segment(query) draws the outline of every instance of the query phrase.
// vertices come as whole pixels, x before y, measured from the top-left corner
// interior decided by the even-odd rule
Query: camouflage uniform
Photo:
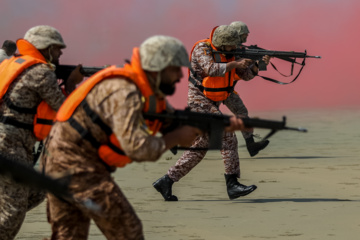
[[[6,53],[4,49],[0,49],[0,63],[4,60],[9,58],[9,57]]]
[[[226,71],[226,63],[215,63],[211,53],[212,48],[207,43],[201,42],[194,48],[191,59],[191,66],[193,70],[190,74],[193,79],[202,79],[208,76],[223,76]],[[240,178],[240,173],[239,160],[237,148],[238,143],[235,133],[224,133],[223,140],[223,148],[221,152],[225,167],[225,174],[235,174]],[[174,166],[169,169],[167,174],[174,182],[178,181],[183,177],[202,160],[206,153],[206,151],[185,151],[181,157]],[[219,108],[220,102],[214,102],[207,98],[199,89],[189,82],[188,89],[188,105],[192,111],[200,112],[221,114]],[[238,115],[247,115],[247,111],[241,100],[236,93],[232,93],[229,100],[228,98],[225,103],[231,111],[234,111]],[[191,147],[195,148],[208,146],[208,136],[204,135],[197,138]],[[236,70],[237,75],[241,77],[244,80],[251,80],[254,76],[252,72],[249,68],[245,70]],[[196,76],[192,75],[194,71]],[[199,85],[200,81],[197,80]]]
[[[227,99],[223,102],[231,112],[235,115],[239,117],[248,117],[248,111],[242,100],[239,95],[235,92],[232,92]],[[245,139],[250,138],[253,134],[253,129],[249,129],[251,130],[241,132],[244,138]]]
[[[44,99],[53,109],[57,110],[65,98],[58,86],[54,72],[45,64],[37,64],[30,67],[17,77],[10,86],[4,98],[9,98],[15,106],[27,108],[31,108],[35,107]],[[26,212],[36,206],[44,200],[44,193],[33,190],[15,183],[6,176],[0,176],[0,239],[13,239],[19,230],[24,219]],[[32,150],[36,140],[34,134],[30,131],[0,122],[0,152],[6,156],[33,167],[33,159]],[[0,115],[14,118],[19,121],[24,123],[33,124],[34,114],[26,114],[20,113],[10,108],[2,102],[0,105]]]
[[[51,131],[45,144],[46,152],[43,157],[46,174],[70,172],[72,176],[70,188],[75,197],[81,200],[90,199],[100,206],[101,210],[99,213],[91,211],[77,204],[69,204],[58,200],[52,196],[48,195],[49,203],[48,219],[52,226],[52,239],[87,239],[90,220],[92,218],[107,239],[143,239],[142,224],[128,201],[114,181],[109,172],[98,157],[97,150],[86,140],[82,139],[76,130],[70,126],[68,122],[56,122]],[[86,97],[89,106],[113,131],[116,136],[122,136],[118,139],[126,155],[134,161],[155,161],[165,150],[165,141],[161,138],[149,135],[144,128],[144,121],[142,115],[143,104],[140,91],[134,83],[119,78],[105,79],[95,86]],[[84,127],[100,142],[106,143],[107,139],[105,132],[88,117],[82,107],[78,107],[72,116]]]

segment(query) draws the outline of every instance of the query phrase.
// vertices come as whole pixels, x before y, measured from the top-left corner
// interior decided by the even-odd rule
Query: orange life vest
[[[44,100],[36,107],[32,109],[28,108],[17,107],[7,98],[3,98],[12,82],[26,69],[31,66],[39,63],[48,64],[42,54],[29,42],[23,39],[19,39],[17,42],[17,47],[21,55],[4,60],[0,65],[0,99],[10,108],[22,113],[35,114],[33,124],[28,124],[22,123],[13,118],[1,116],[1,122],[25,129],[32,130],[35,136],[39,141],[45,138],[49,133],[57,112],[55,112]]]
[[[226,72],[224,76],[218,77],[211,77],[209,76],[202,79],[202,84],[199,89],[203,92],[205,96],[213,101],[222,101],[227,99],[230,94],[234,90],[235,68],[229,72]],[[224,54],[216,53],[205,53],[208,54],[212,54],[215,62],[218,63],[225,63],[230,62],[235,60],[235,57],[227,59]],[[190,53],[190,63],[193,50],[199,43],[204,42],[208,44],[213,50],[218,51],[218,50],[212,43],[213,34],[217,26],[212,31],[209,39],[204,39],[196,42],[192,49]],[[189,76],[189,80],[197,87],[196,83],[190,76],[190,69],[188,72]],[[198,77],[197,80],[201,80]]]
[[[61,122],[68,121],[72,127],[74,127],[84,139],[88,140],[93,146],[98,149],[98,154],[104,163],[109,166],[122,167],[131,162],[130,158],[126,156],[122,149],[120,144],[115,135],[112,131],[90,107],[85,99],[87,95],[95,85],[105,79],[117,77],[121,77],[133,81],[140,90],[145,100],[144,105],[143,112],[153,112],[160,113],[166,110],[166,103],[165,99],[160,99],[155,96],[150,86],[144,71],[142,70],[140,62],[140,57],[138,48],[134,48],[131,63],[126,65],[122,68],[115,66],[111,66],[98,72],[89,78],[84,82],[75,90],[68,97],[60,108],[56,116],[56,120]],[[73,117],[73,113],[79,105],[83,107],[88,116],[91,117],[92,121],[100,126],[108,136],[108,143],[106,144],[99,143],[91,134],[88,130],[82,127]],[[151,122],[146,121],[150,133],[154,135],[158,132],[162,125],[159,119]]]

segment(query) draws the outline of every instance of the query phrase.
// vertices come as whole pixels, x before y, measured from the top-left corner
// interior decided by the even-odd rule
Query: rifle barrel
[[[305,128],[299,127],[285,127],[284,130],[292,130],[302,132],[307,132],[309,131]]]
[[[243,49],[245,50],[237,51],[213,51],[213,53],[230,54],[239,55],[245,57],[243,58],[250,57],[259,57],[267,55],[271,57],[275,57],[280,58],[284,57],[301,58],[321,58],[321,56],[311,56],[306,54],[306,52],[283,51],[266,50],[260,49],[259,49]]]
[[[308,58],[320,58],[321,60],[321,56],[305,56]]]

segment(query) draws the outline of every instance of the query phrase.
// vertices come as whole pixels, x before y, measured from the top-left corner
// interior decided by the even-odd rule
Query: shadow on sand
[[[288,202],[296,202],[300,203],[313,202],[345,202],[343,201],[351,202],[360,201],[358,200],[343,199],[331,198],[273,198],[269,199],[239,199],[229,200],[225,199],[211,200],[202,200],[198,199],[188,200],[179,200],[182,202],[217,202],[215,201],[222,202],[227,202],[231,201],[234,203],[267,203]]]
[[[300,203],[313,202],[336,202],[351,201],[355,201],[353,200],[346,199],[328,198],[273,198],[269,199],[246,199],[234,200],[234,202],[239,203],[267,203],[286,202],[296,202]]]
[[[336,156],[292,156],[284,157],[286,156],[283,156],[279,157],[263,157],[247,158],[241,158],[244,159],[317,159],[334,158],[339,158]]]

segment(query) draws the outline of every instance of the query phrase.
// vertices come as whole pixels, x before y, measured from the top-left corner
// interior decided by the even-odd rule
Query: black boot
[[[245,139],[247,148],[250,155],[252,157],[258,154],[260,150],[262,150],[269,144],[269,140],[263,140],[258,142],[254,142],[254,138],[252,137]]]
[[[172,186],[174,182],[174,181],[170,179],[170,177],[166,174],[153,183],[154,188],[159,192],[161,193],[165,201],[178,201],[178,198],[174,195],[172,195]]]
[[[254,191],[254,190],[258,187],[254,185],[248,186],[244,186],[246,185],[240,184],[237,180],[237,175],[235,174],[224,174],[226,181],[226,183],[228,195],[231,200],[242,196],[245,196]]]

